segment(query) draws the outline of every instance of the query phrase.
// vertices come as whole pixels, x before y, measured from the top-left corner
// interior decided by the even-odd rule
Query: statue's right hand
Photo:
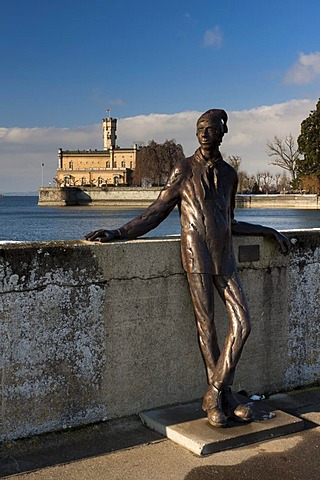
[[[115,239],[115,238],[119,238],[119,232],[116,230],[109,230],[99,229],[101,230],[96,230],[85,235],[85,239],[89,241],[93,241],[100,242],[102,243],[111,241]]]

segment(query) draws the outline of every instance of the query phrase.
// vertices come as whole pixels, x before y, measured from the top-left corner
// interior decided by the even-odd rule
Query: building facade
[[[111,117],[102,119],[103,141],[103,150],[64,150],[59,147],[58,154],[58,166],[56,178],[57,186],[62,187],[71,186],[100,187],[124,185],[127,186],[131,185],[133,172],[136,166],[137,146],[135,145],[131,148],[121,148],[116,144],[117,134],[116,136],[117,119]]]

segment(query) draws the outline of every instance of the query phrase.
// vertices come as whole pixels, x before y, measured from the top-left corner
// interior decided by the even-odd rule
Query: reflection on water
[[[37,207],[37,197],[3,197],[0,201],[0,240],[33,241],[64,240],[81,239],[86,233],[99,228],[107,228],[112,229],[117,228],[143,212],[144,208],[110,207]],[[306,228],[320,228],[320,210],[310,209],[237,209],[235,213],[237,220],[263,224],[280,230]],[[156,229],[148,233],[147,236],[179,235],[180,227],[178,210],[176,209]]]

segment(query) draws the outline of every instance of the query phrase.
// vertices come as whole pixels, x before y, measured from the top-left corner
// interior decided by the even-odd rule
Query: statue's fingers
[[[85,239],[88,240],[93,236],[95,232],[91,232],[87,234],[84,236]]]
[[[291,244],[289,240],[287,240],[286,243],[286,253],[289,254],[291,250]]]
[[[291,247],[291,246],[290,242],[286,239],[281,243],[281,249],[284,255],[285,253],[285,255],[289,254]]]
[[[102,236],[103,232],[103,230],[96,230],[86,235],[85,238],[90,241],[94,241],[98,238]]]

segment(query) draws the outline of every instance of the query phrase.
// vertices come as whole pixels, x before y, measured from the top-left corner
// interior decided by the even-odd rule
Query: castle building
[[[58,154],[58,165],[56,179],[58,187],[78,186],[93,187],[101,187],[123,185],[127,186],[131,185],[133,172],[136,166],[137,146],[135,145],[131,148],[121,148],[116,144],[117,134],[116,136],[117,119],[111,117],[102,119],[103,143],[103,150],[64,150],[59,147]]]

